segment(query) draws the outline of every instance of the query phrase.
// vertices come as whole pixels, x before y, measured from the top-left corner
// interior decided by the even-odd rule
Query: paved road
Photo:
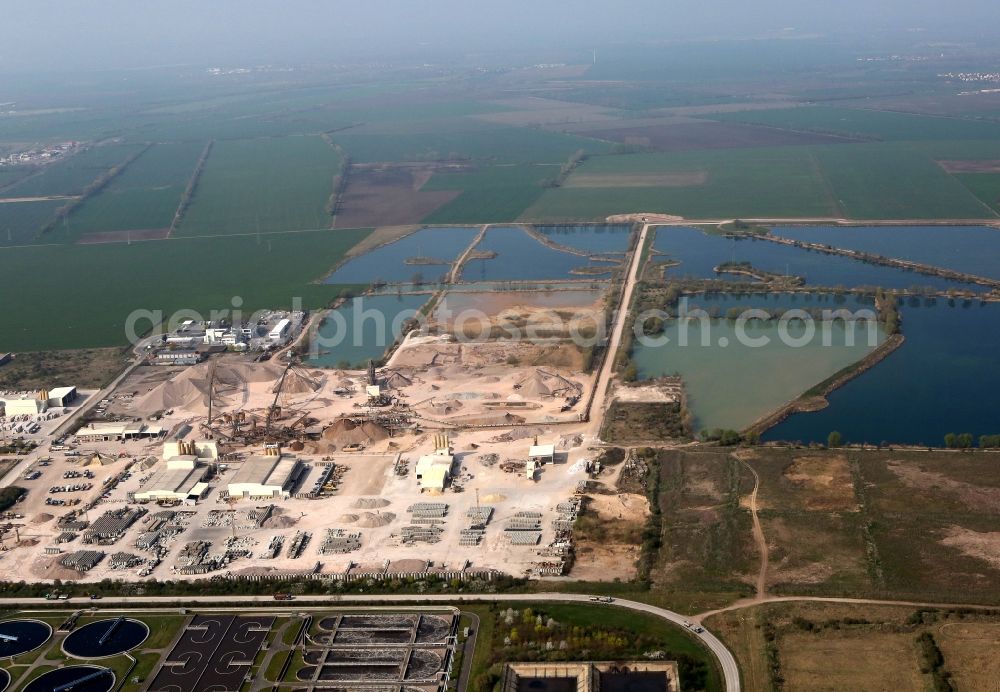
[[[463,651],[463,663],[456,685],[458,692],[466,692],[470,681],[475,648],[481,626],[481,622],[479,616],[473,612],[462,613],[471,620],[472,624],[470,627],[470,636],[466,639]]]
[[[553,593],[535,593],[531,594],[405,595],[321,595],[302,597],[310,603],[349,603],[374,604],[386,602],[399,603],[409,602],[458,604],[465,602],[590,602],[592,596],[581,594]],[[272,598],[264,596],[172,596],[126,597],[108,598],[93,604],[102,608],[113,608],[120,605],[173,606],[202,603],[207,605],[232,604],[247,606],[252,604],[275,606],[297,610],[303,607],[290,603],[275,602]],[[735,659],[721,641],[708,631],[695,632],[691,630],[691,634],[696,637],[715,655],[724,676],[726,692],[740,692],[741,688],[739,669]],[[613,606],[646,613],[684,627],[693,620],[675,612],[645,603],[615,598]],[[0,598],[0,606],[23,609],[27,606],[55,603],[42,598]],[[79,608],[82,603],[91,604],[88,599],[76,598],[62,604]]]

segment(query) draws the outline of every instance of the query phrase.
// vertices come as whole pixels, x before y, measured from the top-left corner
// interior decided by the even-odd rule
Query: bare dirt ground
[[[611,223],[638,222],[647,222],[651,224],[675,222],[684,220],[684,216],[671,215],[659,213],[631,213],[629,214],[619,214],[606,217],[606,222]]]
[[[572,371],[581,369],[583,362],[583,355],[579,347],[569,342],[562,341],[542,342],[537,344],[492,342],[458,343],[451,342],[449,337],[411,337],[394,353],[389,362],[392,367],[412,367],[421,368],[439,366],[460,365],[474,368],[492,365],[525,365],[545,367],[556,367]]]
[[[681,396],[680,386],[674,381],[667,378],[663,378],[659,380],[646,380],[642,384],[634,383],[625,384],[616,382],[613,387],[613,397],[614,401],[652,403],[672,403],[678,401]]]
[[[603,309],[599,302],[600,294],[596,292],[580,292],[579,300],[573,300],[575,292],[564,291],[566,304],[559,307],[549,307],[530,304],[530,294],[517,294],[513,292],[501,292],[485,295],[475,303],[477,307],[471,308],[462,307],[468,303],[457,295],[457,300],[445,299],[439,304],[429,328],[462,336],[466,339],[504,338],[510,339],[515,335],[523,335],[532,340],[547,339],[570,339],[576,334],[595,334],[603,322]],[[563,297],[554,292],[554,297]]]
[[[415,224],[439,207],[456,198],[461,191],[421,191],[421,187],[439,167],[431,164],[420,166],[402,166],[385,164],[376,166],[352,166],[335,224],[339,228],[355,228]]]
[[[913,488],[925,490],[943,491],[954,496],[963,503],[978,511],[991,513],[1000,511],[1000,488],[978,485],[952,479],[941,473],[923,470],[916,464],[897,461],[888,461],[887,468],[897,475],[905,484]]]
[[[925,679],[921,676],[918,650],[912,633],[885,633],[861,637],[852,632],[831,633],[819,637],[805,633],[787,635],[782,638],[780,650],[781,669],[786,681],[786,690],[861,690],[893,692],[900,690],[925,690]]]
[[[642,531],[649,513],[649,502],[643,495],[628,493],[617,494],[597,494],[589,496],[586,502],[585,530],[579,532],[576,550],[576,559],[570,577],[581,580],[605,581],[619,579],[626,581],[634,578],[636,574],[636,562],[639,557]]]
[[[853,482],[848,461],[845,455],[829,455],[821,457],[806,457],[796,458],[783,472],[783,476],[806,494],[805,508],[809,510],[842,511],[856,511],[858,507],[854,495]]]
[[[946,531],[944,537],[940,542],[944,545],[959,549],[965,556],[974,557],[987,563],[994,568],[1000,568],[1000,532],[979,532],[958,526],[951,526]]]

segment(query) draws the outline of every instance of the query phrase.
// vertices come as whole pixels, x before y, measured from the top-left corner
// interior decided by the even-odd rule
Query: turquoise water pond
[[[319,328],[308,359],[309,364],[322,367],[339,367],[345,363],[354,367],[363,366],[368,360],[381,358],[385,352],[401,335],[403,325],[407,319],[414,317],[430,297],[426,295],[405,295],[399,296],[381,295],[356,297],[331,313]]]

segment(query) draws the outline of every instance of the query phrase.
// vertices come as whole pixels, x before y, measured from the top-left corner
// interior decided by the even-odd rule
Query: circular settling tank
[[[149,636],[149,627],[141,621],[120,617],[122,618],[110,618],[90,623],[74,631],[65,638],[62,645],[64,652],[76,658],[91,659],[118,655],[139,646]]]
[[[15,657],[33,650],[47,642],[52,633],[52,627],[46,623],[36,620],[20,619],[22,620],[11,620],[0,623],[0,658]]]
[[[23,688],[22,692],[51,692],[57,688],[72,689],[72,692],[110,692],[114,687],[116,679],[114,674],[110,669],[96,666],[84,665],[75,665],[52,670],[35,679]]]
[[[8,688],[10,684],[11,680],[10,674],[4,669],[0,669],[0,692],[2,692]]]

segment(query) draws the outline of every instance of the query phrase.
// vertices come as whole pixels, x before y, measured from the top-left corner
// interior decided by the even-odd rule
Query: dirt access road
[[[628,314],[641,268],[642,258],[650,224],[645,224],[642,228],[638,241],[633,252],[623,288],[621,301],[614,315],[612,329],[600,372],[595,383],[594,394],[587,412],[590,421],[587,430],[595,439],[599,436],[607,406],[607,395],[613,378],[616,357],[621,341]]]

